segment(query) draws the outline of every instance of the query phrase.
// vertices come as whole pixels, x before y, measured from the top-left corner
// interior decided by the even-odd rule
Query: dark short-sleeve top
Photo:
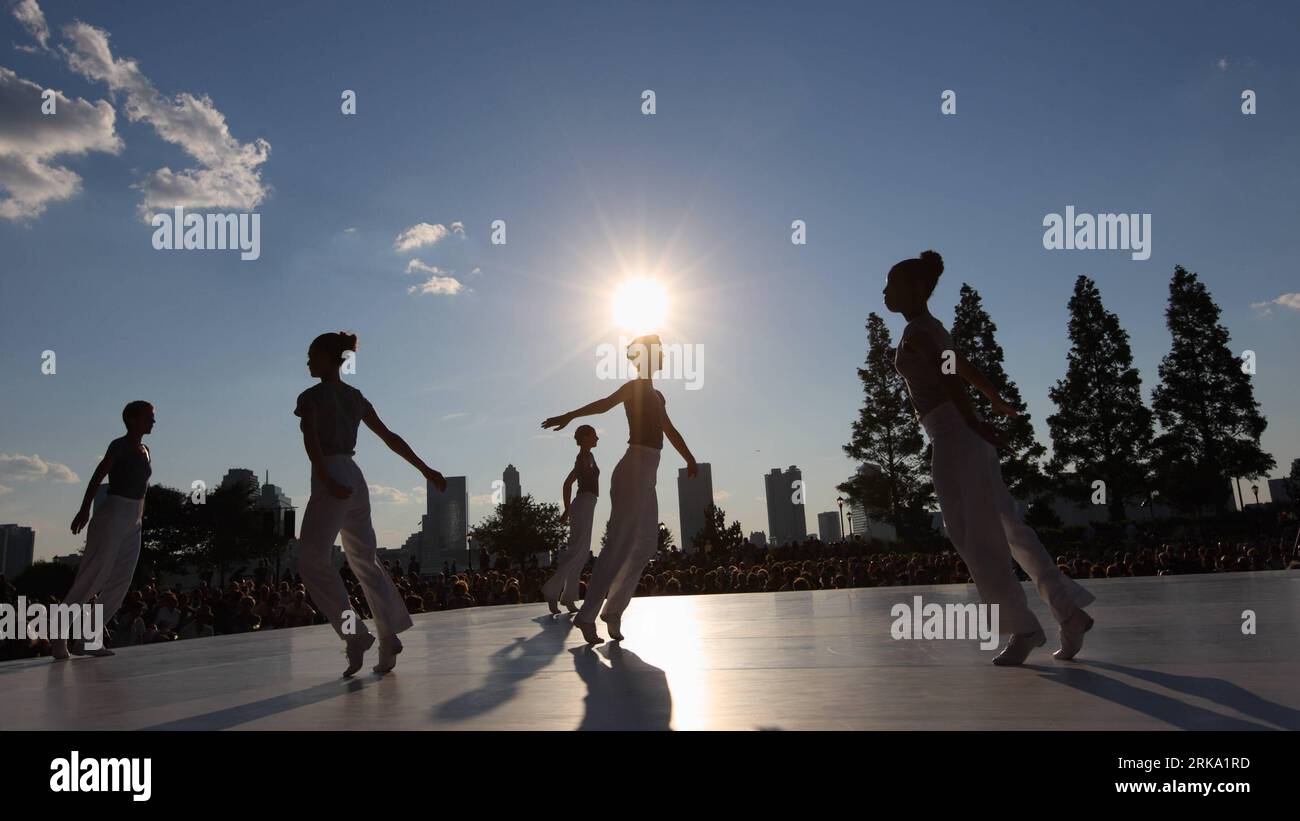
[[[588,451],[586,454],[580,452],[575,461],[574,470],[577,477],[578,493],[587,492],[598,496],[599,474],[599,469],[593,454]]]
[[[634,379],[625,386],[624,404],[629,428],[629,444],[645,446],[661,450],[663,446],[663,435],[666,401],[661,392],[654,388],[650,379]]]
[[[147,447],[142,444],[138,446],[125,436],[111,441],[106,453],[106,457],[112,457],[114,461],[108,475],[109,480],[108,493],[112,495],[135,500],[144,499],[151,472],[151,461]]]
[[[371,410],[371,405],[359,390],[341,381],[323,381],[299,394],[294,414],[304,419],[310,412],[314,418],[319,442],[324,455],[354,455],[358,428],[362,418]]]

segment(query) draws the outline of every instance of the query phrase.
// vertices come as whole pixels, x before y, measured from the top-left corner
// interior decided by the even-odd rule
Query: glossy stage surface
[[[635,598],[624,619],[625,642],[587,650],[567,615],[551,618],[544,604],[482,608],[416,616],[396,671],[382,678],[370,672],[375,650],[356,679],[343,680],[342,643],[324,626],[125,648],[112,658],[35,659],[0,664],[0,729],[438,729],[442,730],[699,729],[1300,729],[1300,571],[1084,581],[1098,599],[1089,609],[1097,621],[1077,662],[1057,662],[1055,626],[1030,585],[1026,591],[1050,638],[1021,668],[995,668],[976,641],[893,640],[891,607],[920,593],[927,603],[978,601],[973,586],[892,587],[840,591]],[[1242,611],[1256,613],[1257,634],[1242,635]]]

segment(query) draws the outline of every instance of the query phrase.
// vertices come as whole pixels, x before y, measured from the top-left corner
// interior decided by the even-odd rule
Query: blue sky
[[[1296,356],[1300,318],[1296,265],[1300,67],[1293,41],[1298,13],[1286,4],[1185,3],[1175,16],[1156,5],[912,4],[876,9],[856,3],[169,4],[6,3],[0,34],[7,106],[26,104],[31,85],[59,90],[69,102],[58,125],[0,109],[0,192],[19,213],[0,219],[0,520],[36,526],[38,558],[78,549],[70,522],[84,483],[130,398],[156,403],[155,482],[216,481],[231,465],[267,471],[302,506],[309,473],[292,409],[296,394],[310,385],[304,351],[317,332],[347,328],[360,334],[357,384],[387,422],[444,474],[469,476],[472,521],[487,513],[491,482],[512,461],[526,490],[554,502],[575,453],[569,432],[542,433],[539,422],[613,390],[596,376],[596,344],[616,341],[608,300],[617,282],[642,267],[666,281],[672,305],[664,340],[702,346],[703,389],[662,382],[670,412],[700,461],[711,462],[718,502],[748,530],[767,530],[761,476],[774,466],[800,465],[808,486],[808,529],[854,466],[840,451],[858,409],[867,312],[885,313],[879,291],[890,264],[932,247],[948,265],[931,307],[947,323],[963,280],[981,291],[1041,439],[1046,443],[1047,387],[1064,373],[1066,302],[1078,274],[1091,276],[1129,333],[1148,399],[1169,340],[1162,317],[1174,264],[1199,272],[1222,308],[1236,348],[1257,351],[1256,395],[1270,423],[1262,444],[1284,466],[1300,455]],[[261,259],[243,263],[235,253],[154,251],[143,209],[172,195],[158,169],[192,170],[189,189],[252,206],[261,214]],[[1152,257],[1136,262],[1123,251],[1044,251],[1042,218],[1065,209],[1152,214]],[[365,433],[357,457],[373,486],[380,545],[398,547],[424,511],[417,474]],[[596,453],[607,481],[627,436],[621,412],[594,421],[604,438]],[[13,205],[13,168],[39,154],[50,186]],[[406,254],[393,241],[413,224],[464,225],[465,230]],[[676,454],[666,449],[659,480],[660,516],[677,531]],[[424,277],[404,271],[414,258],[461,283],[456,295],[409,293]],[[188,117],[130,116],[142,80]],[[135,74],[85,69],[103,35],[114,60],[135,60]],[[489,224],[506,220],[507,244],[489,244]],[[357,115],[340,114],[342,90],[357,91]],[[1258,115],[1242,116],[1240,93],[1258,93]],[[957,92],[956,116],[939,113],[942,90]],[[807,221],[807,245],[789,242],[793,219]],[[57,375],[40,373],[43,350],[57,352]],[[657,113],[641,114],[641,90],[656,91]],[[77,151],[50,153],[49,127]]]

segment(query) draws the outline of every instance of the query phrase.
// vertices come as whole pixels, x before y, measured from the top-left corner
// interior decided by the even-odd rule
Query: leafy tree
[[[48,601],[51,596],[56,597],[61,601],[66,595],[74,580],[75,568],[60,562],[39,561],[30,565],[10,581],[18,594],[26,597],[32,601]]]
[[[535,554],[550,551],[560,547],[566,542],[567,528],[560,520],[561,513],[559,505],[552,503],[538,503],[529,493],[520,497],[509,499],[498,505],[493,513],[473,528],[474,542],[492,552],[501,551],[521,565]]]
[[[884,321],[873,311],[867,319],[868,349],[864,367],[858,369],[858,375],[863,385],[864,399],[858,418],[853,422],[851,440],[843,449],[850,457],[862,462],[854,476],[837,486],[839,491],[860,502],[870,512],[894,525],[901,539],[921,538],[929,528],[929,517],[926,508],[934,499],[933,485],[929,477],[929,447],[924,441],[918,420],[908,398],[904,380],[893,367],[895,349]]]
[[[707,555],[719,552],[728,553],[744,545],[745,539],[740,522],[734,520],[729,527],[726,523],[726,515],[723,509],[715,505],[709,505],[705,512],[705,525],[692,539],[692,548]]]
[[[205,545],[210,538],[201,507],[190,503],[188,495],[177,489],[161,485],[151,485],[147,488],[142,525],[141,565],[153,567],[157,571],[174,572],[183,569],[187,563],[201,560]]]
[[[1038,495],[1048,488],[1039,465],[1047,450],[1036,440],[1029,414],[1016,384],[1008,376],[1003,367],[1004,353],[995,336],[997,328],[983,307],[979,293],[963,282],[951,330],[953,341],[962,355],[980,370],[1008,404],[1015,408],[1019,415],[1013,418],[994,415],[989,399],[977,390],[968,390],[974,409],[979,415],[997,427],[1004,435],[1005,446],[999,450],[1003,477],[1012,493],[1022,498]]]
[[[1166,319],[1172,338],[1171,349],[1159,366],[1160,383],[1153,394],[1153,409],[1162,431],[1154,442],[1163,496],[1182,508],[1199,512],[1204,506],[1222,512],[1231,499],[1231,477],[1264,475],[1275,466],[1274,458],[1260,448],[1260,438],[1267,424],[1254,398],[1250,375],[1243,371],[1243,360],[1229,348],[1229,333],[1220,320],[1221,311],[1197,276],[1177,265],[1171,284]]]
[[[1082,504],[1092,495],[1092,481],[1104,480],[1110,520],[1117,521],[1126,518],[1126,500],[1142,495],[1147,483],[1149,453],[1153,434],[1152,414],[1142,401],[1140,375],[1133,365],[1127,332],[1121,328],[1117,316],[1104,308],[1098,288],[1087,276],[1078,276],[1069,305],[1069,334],[1071,342],[1065,377],[1048,390],[1058,410],[1047,419],[1053,443],[1053,456],[1048,469],[1058,477],[1058,489],[1068,498]]]

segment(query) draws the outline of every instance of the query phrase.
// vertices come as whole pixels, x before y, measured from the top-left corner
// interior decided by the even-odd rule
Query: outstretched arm
[[[674,426],[665,409],[663,413],[663,431],[665,436],[687,463],[687,477],[695,477],[699,471],[695,458],[690,451],[682,435]]]
[[[548,418],[543,422],[541,426],[548,429],[561,430],[573,419],[587,416],[603,414],[621,403],[624,399],[625,392],[632,383],[626,382],[608,396],[590,403],[578,409],[562,415]]]
[[[418,457],[402,437],[389,429],[379,418],[372,405],[361,419],[394,453],[400,456],[419,471],[440,492],[445,491],[447,482],[442,474],[431,468]]]
[[[74,535],[80,532],[88,522],[93,499],[103,480],[111,470],[116,460],[116,454],[106,454],[95,468],[89,481],[80,507],[71,524],[71,531]]]

